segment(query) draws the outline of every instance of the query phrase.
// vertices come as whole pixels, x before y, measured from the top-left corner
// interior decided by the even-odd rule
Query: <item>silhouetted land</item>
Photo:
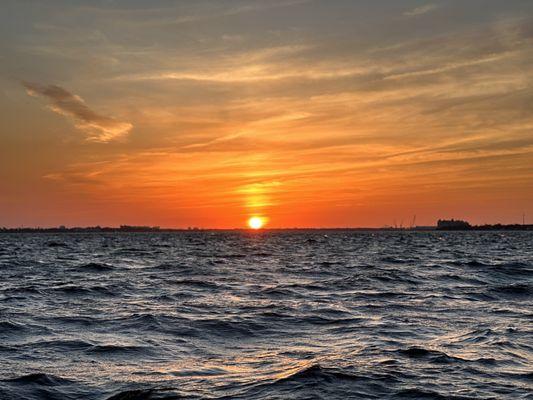
[[[193,227],[189,228],[165,228],[145,226],[133,226],[123,225],[119,227],[103,227],[99,226],[89,227],[49,227],[45,228],[37,227],[0,228],[0,233],[122,233],[154,233],[177,232],[212,231],[240,231],[249,229],[205,229]],[[533,231],[533,224],[488,224],[484,225],[452,226],[443,227],[431,226],[419,226],[411,228],[400,228],[388,227],[380,228],[358,227],[320,228],[285,228],[281,229],[277,228],[265,228],[266,231],[314,231],[318,230],[327,231],[349,230],[356,231],[496,231],[500,230],[505,231]]]
[[[443,231],[465,230],[484,231],[493,231],[504,230],[521,231],[523,230],[528,231],[533,230],[533,224],[487,224],[483,225],[477,225],[468,227],[458,228],[436,228],[436,230]]]

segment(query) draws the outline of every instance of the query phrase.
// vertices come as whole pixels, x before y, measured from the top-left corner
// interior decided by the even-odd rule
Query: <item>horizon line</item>
[[[379,227],[363,226],[324,226],[304,227],[300,226],[288,227],[263,227],[259,229],[254,229],[247,227],[215,228],[216,227],[198,227],[194,226],[186,227],[170,227],[150,226],[136,225],[102,226],[98,225],[90,226],[61,226],[24,226],[12,227],[6,226],[0,227],[0,232],[18,231],[81,232],[123,232],[127,233],[142,232],[162,232],[183,231],[187,232],[202,231],[279,231],[302,230],[386,230],[390,231],[439,230],[455,230],[453,229],[439,229],[438,225],[422,225],[399,227],[401,226],[383,226]],[[487,227],[522,227],[530,229],[533,228],[533,224],[516,223],[508,224],[499,223],[491,224],[486,223],[484,224],[470,225],[464,230]]]

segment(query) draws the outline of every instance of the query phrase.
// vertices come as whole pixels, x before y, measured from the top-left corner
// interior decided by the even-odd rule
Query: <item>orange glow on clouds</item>
[[[533,108],[528,107],[533,94],[532,60],[533,36],[530,28],[533,2],[503,2],[480,9],[469,2],[414,9],[405,2],[341,2],[275,1],[275,5],[235,0],[247,6],[233,8],[223,2],[184,2],[184,8],[162,5],[156,0],[132,12],[127,3],[116,5],[112,17],[104,17],[107,8],[46,4],[39,13],[24,13],[24,2],[13,3],[25,17],[3,33],[0,102],[0,226],[156,225],[166,227],[237,228],[251,216],[269,216],[273,228],[408,225],[416,213],[416,224],[433,226],[438,218],[462,218],[474,223],[512,223],[533,218]],[[73,25],[61,15],[80,15],[80,24]],[[103,33],[88,40],[89,32]]]

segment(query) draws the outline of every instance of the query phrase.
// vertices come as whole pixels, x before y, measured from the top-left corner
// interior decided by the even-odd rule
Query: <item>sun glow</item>
[[[254,230],[261,229],[264,225],[265,223],[265,219],[257,216],[255,216],[248,219],[248,226],[252,229],[256,229]]]

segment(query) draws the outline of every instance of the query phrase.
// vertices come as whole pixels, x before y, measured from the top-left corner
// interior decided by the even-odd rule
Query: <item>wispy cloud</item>
[[[57,210],[68,221],[119,223],[130,222],[180,226],[233,226],[250,212],[265,213],[275,225],[294,226],[306,221],[331,227],[340,223],[381,225],[416,207],[431,216],[462,210],[487,210],[471,217],[480,221],[500,211],[504,219],[508,203],[526,210],[531,198],[533,139],[533,69],[532,3],[513,1],[480,9],[468,1],[453,5],[437,0],[393,1],[377,8],[361,2],[332,2],[327,7],[316,1],[290,0],[234,0],[190,2],[154,2],[138,5],[107,4],[62,6],[72,18],[64,18],[55,5],[47,5],[20,21],[26,34],[13,31],[0,66],[1,76],[41,76],[25,86],[35,101],[64,116],[68,127],[78,138],[104,142],[126,136],[135,125],[131,140],[100,146],[79,146],[79,141],[63,141],[57,125],[38,114],[30,124],[11,114],[24,87],[3,85],[3,116],[14,140],[0,140],[0,151],[11,159],[0,161],[17,172],[2,183],[14,205],[20,203],[21,179],[35,192],[24,205],[28,210],[35,198],[66,205],[64,209],[41,207],[44,221]],[[33,144],[44,131],[48,137],[38,149],[30,148],[23,152],[18,133]],[[25,162],[39,152],[39,164]],[[106,104],[121,104],[127,114]],[[68,81],[62,88],[47,83]],[[91,92],[81,90],[91,81]]]
[[[42,96],[50,101],[49,108],[56,113],[70,117],[74,119],[76,128],[80,129],[86,133],[89,140],[100,142],[108,142],[123,137],[128,134],[133,126],[131,123],[118,121],[110,117],[99,114],[88,107],[83,99],[79,96],[71,93],[59,86],[53,85],[45,85],[27,82],[22,82],[30,96]]]
[[[268,2],[262,2],[247,4],[231,8],[224,9],[217,13],[211,14],[189,15],[181,16],[174,21],[175,24],[190,23],[216,18],[234,16],[247,13],[263,11],[270,9],[289,7],[304,4],[310,2],[310,0],[287,0],[289,1],[274,2],[276,1]]]
[[[437,8],[437,5],[433,4],[428,4],[413,9],[405,12],[404,13],[403,15],[409,17],[413,17],[425,14]]]

